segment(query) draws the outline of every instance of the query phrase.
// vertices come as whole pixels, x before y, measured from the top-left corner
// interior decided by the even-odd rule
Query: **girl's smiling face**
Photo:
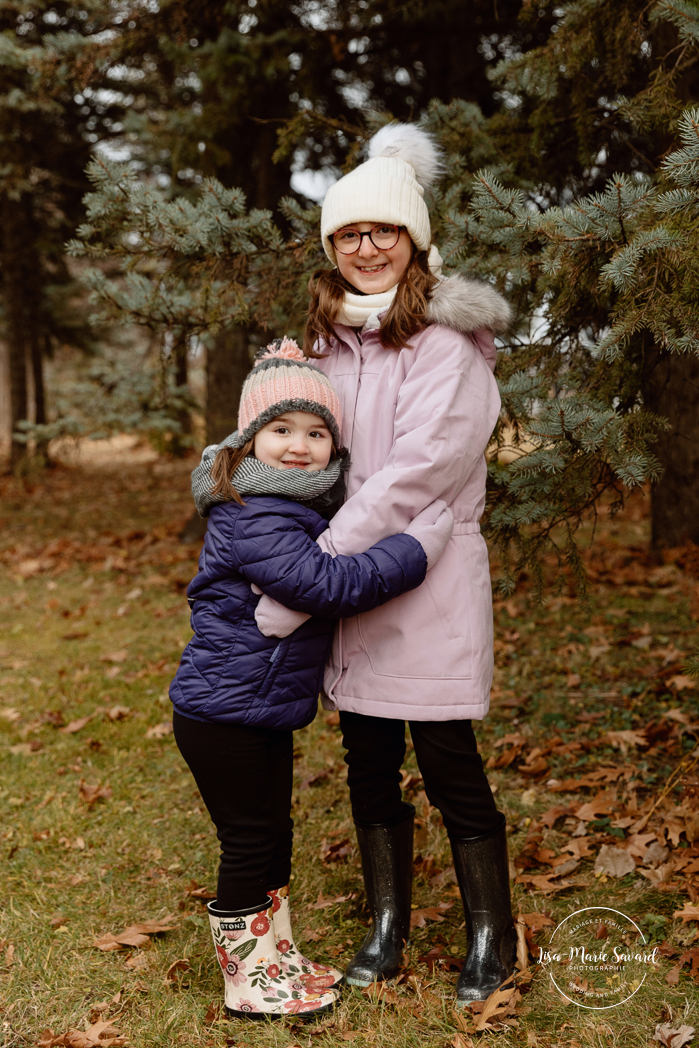
[[[395,247],[385,250],[377,249],[369,237],[362,237],[360,249],[353,255],[342,255],[338,250],[335,254],[337,267],[342,277],[363,294],[378,294],[388,290],[398,283],[410,262],[413,252],[413,244],[406,230],[402,229]],[[370,231],[378,223],[366,222],[352,223],[352,228],[362,232]]]
[[[278,416],[259,430],[254,439],[253,450],[256,458],[270,467],[281,469],[299,468],[308,471],[324,470],[328,465],[333,449],[332,436],[326,424],[319,416],[304,411],[291,411]]]

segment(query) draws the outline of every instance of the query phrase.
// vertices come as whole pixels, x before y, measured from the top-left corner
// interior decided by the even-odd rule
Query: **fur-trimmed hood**
[[[431,323],[444,325],[467,335],[481,328],[496,333],[505,330],[510,322],[512,314],[508,303],[496,290],[486,283],[455,274],[442,279],[433,292],[427,308],[427,313]]]

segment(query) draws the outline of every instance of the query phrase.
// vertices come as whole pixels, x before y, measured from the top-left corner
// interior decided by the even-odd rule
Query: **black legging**
[[[264,904],[268,889],[281,887],[290,881],[293,823],[290,815],[293,773],[293,732],[245,726],[200,722],[173,712],[173,728],[177,744],[192,773],[216,829],[221,848],[217,893],[218,908],[229,911]]]
[[[449,836],[464,838],[488,833],[499,826],[500,817],[483,766],[470,720],[439,721],[410,721],[409,725],[418,764],[429,802],[440,811]],[[402,765],[406,750],[404,721],[373,717],[341,711],[340,718],[348,768],[348,783],[353,816],[356,822],[367,824],[396,822],[405,815],[400,786]]]

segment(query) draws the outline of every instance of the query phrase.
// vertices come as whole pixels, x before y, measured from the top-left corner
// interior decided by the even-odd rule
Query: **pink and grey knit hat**
[[[325,374],[304,355],[295,341],[288,338],[282,338],[271,343],[259,354],[251,371],[244,381],[239,408],[237,436],[232,446],[242,447],[266,424],[285,412],[304,411],[317,415],[325,421],[333,437],[336,448],[340,449],[341,410],[337,393]]]

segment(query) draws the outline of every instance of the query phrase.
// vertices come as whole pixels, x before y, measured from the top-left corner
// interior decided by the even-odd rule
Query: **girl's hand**
[[[405,530],[405,534],[409,534],[421,544],[426,554],[428,569],[432,567],[440,558],[452,533],[454,520],[452,511],[442,499],[436,500],[418,514]]]
[[[268,596],[263,594],[255,612],[255,618],[260,632],[265,636],[272,636],[283,638],[289,635],[310,618],[309,614],[292,610],[286,607]],[[336,554],[329,536],[329,530],[320,535],[316,541],[323,551],[335,556]],[[253,584],[251,588],[256,593],[262,594],[262,590]]]
[[[272,636],[280,638],[284,638],[291,634],[311,617],[309,614],[289,609],[263,593],[255,611],[255,617],[258,628],[263,635],[268,637]]]

